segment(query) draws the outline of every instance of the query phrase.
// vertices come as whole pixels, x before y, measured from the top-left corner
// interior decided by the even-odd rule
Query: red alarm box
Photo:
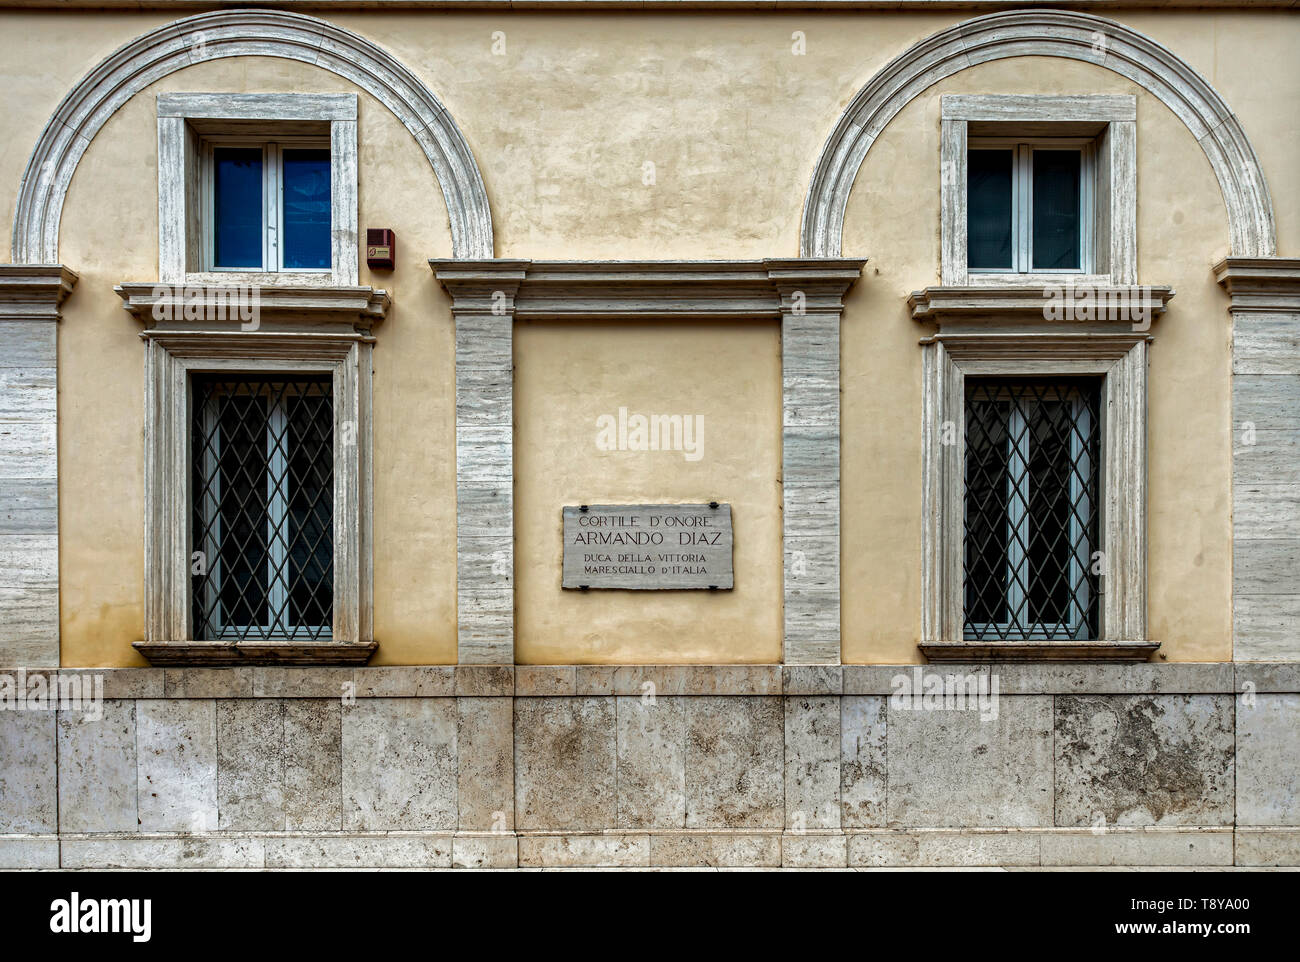
[[[383,270],[394,270],[395,254],[395,235],[393,231],[388,229],[366,229],[367,244],[366,249],[366,261],[369,268]]]

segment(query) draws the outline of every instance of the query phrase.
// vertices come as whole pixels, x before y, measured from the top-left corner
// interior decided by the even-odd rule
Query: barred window
[[[966,378],[965,422],[964,635],[968,640],[1098,639],[1099,606],[1097,569],[1100,460],[1100,379],[998,379]]]
[[[192,613],[195,639],[318,639],[331,637],[333,614],[333,423],[331,380],[328,375],[247,375],[197,374],[192,377],[191,434],[193,528]]]

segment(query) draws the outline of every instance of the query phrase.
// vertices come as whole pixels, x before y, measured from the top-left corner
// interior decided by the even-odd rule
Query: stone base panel
[[[1159,666],[984,665],[962,674],[953,667],[725,666],[603,668],[584,679],[584,666],[536,668],[63,670],[52,679],[59,690],[77,678],[87,702],[53,707],[15,703],[15,682],[31,697],[53,673],[0,674],[0,867],[200,866],[560,866],[1235,865],[1300,864],[1300,693],[1294,664]],[[915,686],[917,698],[893,696],[900,677]],[[724,682],[747,692],[717,695]],[[575,695],[580,683],[602,693]]]
[[[1208,828],[1081,830],[884,830],[847,833],[789,833],[762,830],[729,832],[475,833],[269,834],[221,833],[178,835],[96,834],[0,837],[0,866],[19,869],[161,869],[174,868],[249,869],[328,869],[680,868],[1094,867],[1098,866],[1200,867],[1217,866],[1264,867],[1300,865],[1300,830]]]

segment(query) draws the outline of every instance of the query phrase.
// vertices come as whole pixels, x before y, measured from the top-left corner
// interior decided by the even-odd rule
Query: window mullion
[[[1008,418],[1007,518],[1007,570],[1006,574],[1008,621],[1023,631],[1027,625],[1026,619],[1028,571],[1027,547],[1029,534],[1028,506],[1029,502],[1028,437],[1024,416],[1017,401],[1013,397]]]

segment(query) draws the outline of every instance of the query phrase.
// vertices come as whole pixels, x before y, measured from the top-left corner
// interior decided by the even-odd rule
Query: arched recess
[[[313,64],[349,80],[384,104],[407,128],[426,154],[443,191],[449,216],[454,256],[461,258],[492,258],[494,237],[485,185],[466,140],[442,104],[412,72],[371,42],[318,18],[280,11],[243,9],[200,14],[167,24],[129,42],[103,60],[68,93],[44,128],[28,163],[18,194],[12,239],[14,263],[59,263],[58,238],[62,207],[76,167],[93,138],[118,108],[148,85],[186,67],[225,57],[271,56]]]
[[[1217,92],[1194,69],[1158,43],[1114,21],[1078,12],[1023,10],[981,16],[939,32],[918,43],[881,69],[856,95],[837,122],[818,160],[804,206],[800,243],[802,256],[840,257],[844,215],[856,175],[875,139],[906,104],[936,83],[968,67],[999,59],[1022,56],[1053,56],[1090,62],[1117,72],[1153,93],[1187,126],[1202,147],[1219,182],[1227,209],[1234,256],[1273,256],[1276,252],[1276,232],[1270,195],[1259,162],[1240,123]]]

